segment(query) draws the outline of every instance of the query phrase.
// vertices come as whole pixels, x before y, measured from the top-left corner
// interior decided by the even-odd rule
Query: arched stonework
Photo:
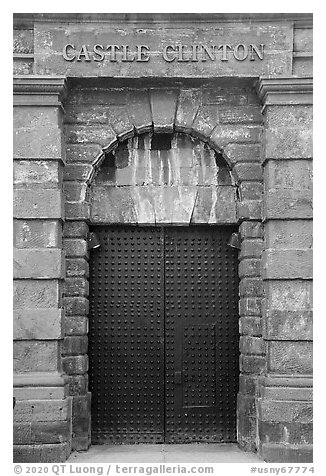
[[[90,218],[91,223],[147,225],[229,224],[236,222],[236,197],[237,191],[234,179],[224,159],[206,143],[183,133],[147,133],[135,136],[122,142],[113,150],[107,154],[91,183],[89,190]]]
[[[73,434],[72,449],[87,449],[90,443],[90,398],[87,374],[88,367],[87,346],[88,312],[88,266],[89,252],[87,248],[88,225],[92,222],[90,215],[90,202],[92,185],[106,157],[126,139],[146,133],[185,133],[206,143],[227,163],[237,187],[233,223],[238,223],[242,242],[239,267],[240,284],[239,288],[240,368],[238,403],[238,441],[241,447],[247,450],[256,449],[256,421],[255,398],[258,378],[265,368],[265,350],[262,335],[261,312],[262,290],[261,266],[262,238],[262,195],[263,189],[260,144],[262,128],[261,109],[252,85],[244,81],[236,84],[219,85],[192,88],[186,87],[137,89],[78,86],[71,91],[65,106],[65,130],[67,163],[64,173],[64,189],[66,194],[64,236],[63,242],[66,253],[67,274],[64,291],[65,321],[65,344],[62,355],[63,369],[68,376],[69,395],[73,397]]]

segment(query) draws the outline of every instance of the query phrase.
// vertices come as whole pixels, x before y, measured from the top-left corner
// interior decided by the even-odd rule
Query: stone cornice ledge
[[[19,106],[62,106],[64,101],[68,94],[67,79],[63,76],[51,76],[29,75],[24,75],[20,76],[14,76],[13,81],[14,105]]]
[[[20,374],[13,374],[13,381],[14,387],[57,387],[64,386],[68,377],[64,374],[60,374],[59,372],[28,372]]]
[[[263,106],[263,110],[266,106],[273,105],[296,105],[301,104],[308,105],[313,103],[313,81],[312,77],[285,77],[261,76],[257,82],[256,85],[257,94]]]

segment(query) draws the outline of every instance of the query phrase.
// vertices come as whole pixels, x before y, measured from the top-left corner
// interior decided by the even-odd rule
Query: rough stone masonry
[[[89,253],[87,242],[91,224],[188,224],[192,221],[210,225],[237,224],[241,238],[239,257],[239,294],[240,368],[237,413],[238,445],[245,451],[257,451],[266,462],[312,462],[312,14],[14,14],[14,397],[14,459],[18,462],[64,462],[72,450],[87,450],[91,442],[91,395],[88,384]],[[178,158],[184,146],[201,150],[197,164],[184,162],[183,171],[171,155],[168,176],[154,167],[149,172],[143,164],[146,154],[154,154],[155,147],[145,146],[142,160],[138,140],[149,141],[153,134],[171,136]],[[131,166],[110,171],[110,158],[128,145]],[[208,157],[219,157],[219,167]],[[111,44],[109,61],[106,46]],[[146,199],[147,209],[140,208]]]

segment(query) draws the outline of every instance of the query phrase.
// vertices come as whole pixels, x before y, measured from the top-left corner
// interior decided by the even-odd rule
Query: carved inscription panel
[[[178,26],[155,23],[141,25],[130,23],[121,24],[101,23],[84,23],[50,24],[36,23],[35,28],[35,66],[37,74],[64,74],[68,76],[148,77],[210,77],[239,75],[248,76],[292,74],[293,27],[289,24],[218,24],[196,23]]]

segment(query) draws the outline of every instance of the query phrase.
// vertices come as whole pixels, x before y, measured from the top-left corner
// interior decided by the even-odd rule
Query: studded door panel
[[[89,347],[90,367],[89,375],[92,394],[92,444],[115,443],[164,442],[164,287],[163,239],[162,230],[158,228],[118,227],[94,227],[101,245],[99,249],[92,251],[90,271],[90,343]]]
[[[90,388],[92,392],[92,443],[150,443],[227,442],[236,441],[236,396],[238,387],[238,302],[237,253],[226,245],[234,229],[230,227],[147,228],[111,227],[93,227],[101,243],[101,248],[92,251],[90,271]]]
[[[229,442],[236,441],[236,397],[238,389],[238,303],[237,253],[226,245],[233,230],[229,227],[190,227],[188,228],[166,228],[165,233],[165,290],[166,368],[166,421],[165,436],[166,442],[174,443],[201,442]]]

